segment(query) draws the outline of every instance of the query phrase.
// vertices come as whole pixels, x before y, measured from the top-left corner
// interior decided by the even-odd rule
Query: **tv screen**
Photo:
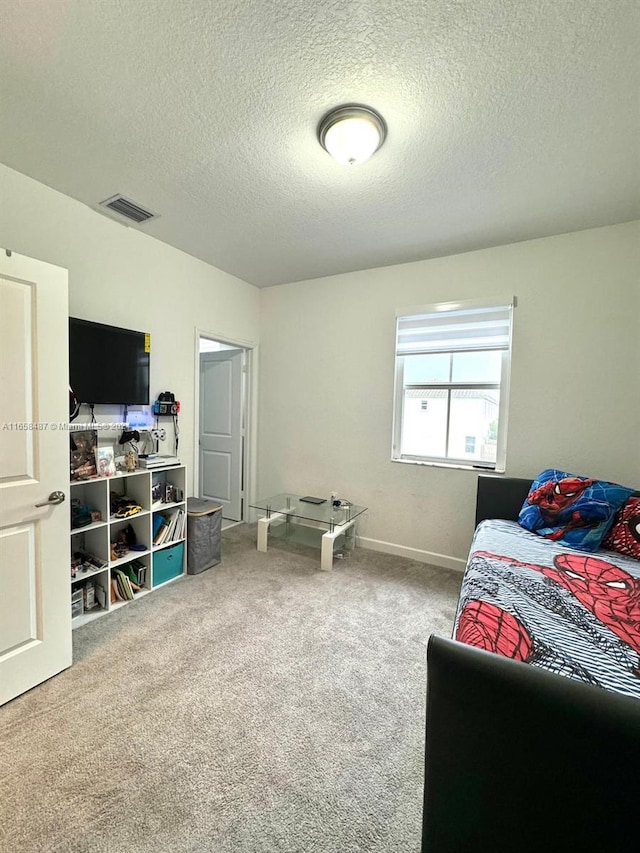
[[[79,403],[93,404],[149,405],[149,337],[146,333],[69,317],[69,383]]]

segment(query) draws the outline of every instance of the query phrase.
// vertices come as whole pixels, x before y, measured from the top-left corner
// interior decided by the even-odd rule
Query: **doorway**
[[[197,359],[197,401],[198,411],[196,420],[197,438],[197,492],[199,497],[212,500],[222,506],[223,528],[245,521],[249,455],[248,426],[250,376],[252,348],[244,344],[221,339],[215,336],[200,332],[198,336]]]

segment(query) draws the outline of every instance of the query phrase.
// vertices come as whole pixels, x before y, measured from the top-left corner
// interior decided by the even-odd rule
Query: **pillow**
[[[607,534],[603,542],[603,547],[634,558],[640,560],[640,497],[630,497],[626,502],[616,517],[612,527]]]
[[[575,475],[558,469],[545,469],[534,481],[520,512],[518,521],[521,526],[546,538],[582,551],[594,551],[598,549],[611,526],[617,513],[635,490],[613,483]]]

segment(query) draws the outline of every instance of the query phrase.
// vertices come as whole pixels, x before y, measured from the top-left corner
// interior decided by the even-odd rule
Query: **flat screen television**
[[[92,404],[149,405],[149,378],[150,356],[149,337],[146,333],[69,317],[69,384],[79,403]]]

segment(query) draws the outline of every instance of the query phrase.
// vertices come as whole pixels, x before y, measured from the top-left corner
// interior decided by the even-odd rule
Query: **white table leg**
[[[257,550],[261,552],[266,552],[267,548],[269,527],[272,522],[285,517],[284,513],[272,513],[270,516],[259,519],[257,527]]]
[[[326,533],[322,536],[321,543],[321,570],[328,571],[332,571],[333,563],[333,550],[335,539],[354,525],[356,521],[350,521],[342,525],[335,526],[333,530]]]

